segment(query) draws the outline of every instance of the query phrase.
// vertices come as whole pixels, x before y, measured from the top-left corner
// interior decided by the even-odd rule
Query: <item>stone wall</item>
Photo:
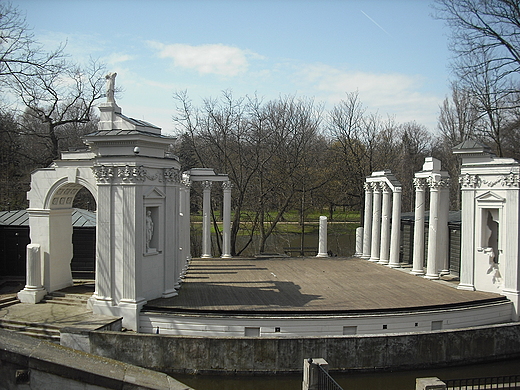
[[[322,357],[327,360],[331,371],[394,369],[411,369],[458,364],[466,364],[520,356],[520,324],[514,323],[462,329],[412,333],[365,336],[313,337],[287,338],[213,338],[158,335],[112,332],[91,332],[90,339],[92,353],[155,370],[170,373],[276,373],[301,371],[303,358]]]
[[[118,361],[81,352],[27,336],[0,329],[0,390],[30,389],[41,390],[72,389],[85,390],[120,389],[150,389],[189,390],[190,388],[167,375]]]

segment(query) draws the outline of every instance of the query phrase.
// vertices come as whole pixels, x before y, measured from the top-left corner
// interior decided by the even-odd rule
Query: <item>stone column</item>
[[[448,226],[450,201],[449,196],[449,179],[443,178],[441,182],[440,193],[440,199],[438,235],[439,244],[438,247],[439,265],[441,269],[440,274],[443,275],[447,275],[450,273],[449,266],[449,230]]]
[[[381,238],[380,249],[379,264],[389,264],[390,244],[390,212],[391,202],[390,204],[391,191],[387,183],[381,182],[382,194],[382,207],[381,230]]]
[[[364,229],[361,225],[361,227],[356,228],[356,251],[354,255],[356,257],[362,258],[363,254],[363,235]]]
[[[430,279],[439,279],[439,272],[438,255],[440,248],[438,247],[439,243],[438,237],[439,229],[439,219],[440,197],[440,178],[436,175],[428,178],[428,184],[430,188],[430,204],[429,227],[428,247],[427,270],[425,278]]]
[[[381,231],[381,190],[379,182],[372,182],[373,192],[372,234],[371,235],[371,253],[369,261],[378,262],[379,260],[380,245]]]
[[[466,174],[459,177],[461,192],[461,211],[462,215],[461,236],[461,243],[460,282],[457,289],[475,291],[474,271],[475,267],[474,261],[475,251],[474,239],[475,233],[475,198],[476,190],[479,185],[479,176]]]
[[[425,179],[419,178],[415,178],[413,182],[415,187],[415,214],[414,225],[413,268],[411,273],[415,275],[424,275],[424,254],[425,250],[424,245],[424,233],[425,225],[424,227],[425,204]]]
[[[393,191],[392,218],[391,236],[390,251],[390,258],[388,266],[394,268],[400,267],[400,243],[401,221],[401,207],[402,187],[395,187]]]
[[[190,194],[191,182],[189,177],[184,177],[182,182],[183,186],[182,187],[183,201],[180,202],[182,210],[183,217],[182,228],[182,242],[183,248],[182,255],[179,260],[180,262],[180,273],[178,279],[178,284],[182,283],[182,279],[186,273],[191,259],[191,239],[190,234],[191,230],[190,211]]]
[[[372,223],[372,212],[373,192],[372,187],[370,183],[364,183],[365,193],[365,202],[364,215],[363,238],[363,245],[362,254],[361,258],[366,259],[370,258],[371,245]]]
[[[231,197],[231,193],[232,185],[231,181],[227,181],[222,183],[223,193],[223,239],[222,258],[231,258]]]
[[[202,231],[202,258],[211,258],[211,219],[211,193],[212,181],[202,181],[203,195],[203,222]]]
[[[319,242],[318,253],[316,257],[328,257],[327,248],[327,217],[325,216],[320,216],[319,229]]]
[[[19,300],[23,303],[32,303],[34,304],[40,302],[47,293],[42,284],[41,259],[40,244],[27,244],[27,257],[26,264],[27,268],[26,273],[26,284],[24,289],[17,294]]]

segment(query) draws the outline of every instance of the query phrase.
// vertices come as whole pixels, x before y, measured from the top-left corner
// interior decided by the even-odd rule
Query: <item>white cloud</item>
[[[232,46],[228,46],[221,44],[209,44],[197,46],[193,46],[184,44],[172,44],[168,45],[157,42],[149,42],[150,46],[158,51],[159,58],[172,58],[175,66],[191,69],[194,69],[203,74],[216,74],[226,76],[235,76],[244,72],[249,68],[248,56],[256,56],[255,54]]]
[[[328,104],[333,105],[345,98],[347,92],[358,91],[361,102],[372,111],[377,111],[383,115],[395,116],[399,122],[416,121],[431,128],[435,126],[437,120],[438,108],[443,98],[423,91],[424,78],[418,76],[395,73],[370,73],[357,71],[353,72],[345,71],[323,64],[305,66],[298,74],[299,82],[305,84],[307,89],[313,90],[318,98],[325,100]]]
[[[112,66],[125,62],[135,59],[135,57],[124,53],[112,53],[107,57],[105,58],[105,62],[110,66]]]

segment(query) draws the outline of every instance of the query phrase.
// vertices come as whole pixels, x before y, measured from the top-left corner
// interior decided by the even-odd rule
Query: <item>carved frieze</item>
[[[494,178],[490,180],[482,178],[478,175],[472,175],[468,173],[464,174],[459,177],[459,182],[462,188],[479,188],[484,187],[491,188],[496,186],[511,187],[519,187],[520,181],[520,175],[512,172],[511,173]]]
[[[101,166],[94,166],[92,167],[93,173],[98,183],[99,182],[109,182],[113,179],[114,175],[114,168],[109,166],[99,165]]]
[[[131,166],[127,165],[124,167],[120,167],[118,170],[118,175],[124,182],[135,183],[139,182],[143,182],[147,179],[151,181],[157,180],[158,176],[157,173],[153,175],[149,175],[147,169],[142,166]]]
[[[172,168],[165,168],[167,169],[163,169],[163,178],[159,181],[162,181],[170,183],[180,183],[181,181],[181,175],[179,170]]]

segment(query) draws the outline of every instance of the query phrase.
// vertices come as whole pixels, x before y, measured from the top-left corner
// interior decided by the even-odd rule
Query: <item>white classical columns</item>
[[[400,227],[401,205],[401,185],[390,171],[380,171],[374,173],[366,179],[365,188],[365,205],[363,235],[363,253],[361,257],[368,260],[393,267],[399,267],[400,249]]]
[[[366,259],[370,258],[371,249],[372,219],[372,204],[373,196],[372,187],[371,183],[366,182],[364,183],[365,195],[364,220],[363,233],[363,237],[362,254],[361,258]]]
[[[391,195],[391,191],[388,185],[385,182],[381,183],[382,193],[382,206],[381,229],[381,240],[380,249],[379,264],[389,264],[390,246],[390,219],[391,205],[390,201]]]
[[[194,168],[183,173],[185,180],[191,183],[196,182],[201,182],[203,191],[203,210],[202,243],[202,258],[212,258],[211,233],[211,189],[214,182],[221,182],[223,194],[223,209],[222,222],[223,226],[222,241],[222,258],[231,258],[231,198],[232,184],[229,180],[228,176],[224,174],[216,174],[212,168]],[[189,217],[189,207],[186,212]],[[187,197],[189,203],[189,191]]]
[[[223,224],[223,235],[222,258],[231,258],[230,237],[231,239],[231,194],[232,184],[229,180],[222,183],[223,195],[223,218],[222,216]]]
[[[203,196],[203,209],[202,232],[202,258],[211,258],[211,226],[211,193],[212,181],[207,180],[202,182]]]
[[[414,228],[413,267],[411,273],[415,275],[424,275],[424,234],[425,198],[425,178],[414,178],[415,196],[415,207]]]
[[[428,187],[430,194],[428,241],[428,247],[426,273],[424,277],[428,279],[439,279],[440,275],[449,273],[448,266],[448,224],[449,202],[449,177],[446,171],[441,171],[441,165],[440,161],[432,157],[427,157],[423,166],[423,170],[415,174],[414,184],[415,188],[415,212],[414,235],[413,264],[412,274],[417,275],[424,275],[424,263],[425,241],[424,237],[425,221],[425,192]]]
[[[389,261],[388,266],[394,268],[399,267],[400,259],[400,240],[401,208],[402,187],[394,187],[393,195],[392,214],[391,240],[390,245],[390,257]]]
[[[372,183],[373,191],[372,220],[371,251],[369,261],[375,262],[379,262],[380,248],[381,219],[381,191],[380,184],[377,182]]]

